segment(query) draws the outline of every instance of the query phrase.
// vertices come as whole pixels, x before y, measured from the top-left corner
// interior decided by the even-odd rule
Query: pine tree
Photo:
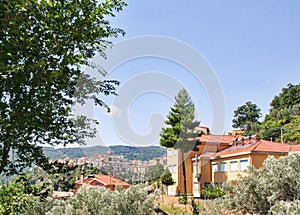
[[[196,151],[200,150],[197,147],[200,143],[196,138],[200,136],[199,132],[196,132],[195,129],[199,124],[200,122],[194,120],[195,116],[194,117],[195,108],[193,103],[188,93],[185,89],[181,89],[178,94],[175,98],[175,103],[168,115],[165,123],[168,127],[162,129],[160,143],[160,145],[169,148],[179,149],[181,151],[182,167],[184,183],[184,193],[186,193],[186,179],[184,158],[184,154],[192,150]]]

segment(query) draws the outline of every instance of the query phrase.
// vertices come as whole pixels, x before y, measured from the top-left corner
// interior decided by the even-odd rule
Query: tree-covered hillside
[[[50,159],[55,159],[68,157],[71,158],[79,158],[84,156],[91,157],[95,154],[106,154],[110,148],[114,155],[123,155],[125,159],[132,160],[138,160],[147,161],[155,158],[164,156],[166,153],[166,149],[158,146],[142,147],[137,147],[117,145],[117,146],[104,147],[104,146],[83,147],[69,148],[60,148],[56,149],[52,147],[44,147],[43,150],[46,156]]]
[[[117,145],[119,146],[111,146],[109,147],[115,155],[123,155],[126,159],[131,160],[139,160],[146,161],[156,158],[164,156],[166,153],[166,149],[158,146],[141,147],[137,147],[127,146]]]

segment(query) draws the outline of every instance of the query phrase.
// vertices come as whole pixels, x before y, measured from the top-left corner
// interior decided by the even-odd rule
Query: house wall
[[[211,162],[211,166],[212,170],[211,173],[212,179],[212,183],[222,183],[228,181],[232,181],[237,179],[241,176],[242,176],[246,174],[246,170],[242,170],[241,167],[241,160],[248,160],[248,166],[252,165],[251,162],[251,156],[249,155],[242,155],[238,156],[235,156],[233,157],[216,159],[212,161]],[[237,166],[237,168],[236,170],[232,170],[231,167],[231,162],[236,162]],[[225,163],[226,169],[225,171],[221,171],[221,163]],[[217,165],[218,166],[218,170],[217,172],[213,172],[213,165]]]
[[[241,169],[241,161],[246,160],[248,160],[248,166],[252,166],[256,168],[261,168],[263,165],[263,163],[268,156],[273,156],[277,159],[281,157],[286,155],[285,153],[277,154],[262,154],[256,153],[258,154],[252,154],[236,156],[231,157],[227,158],[222,158],[211,161],[211,169],[214,164],[218,164],[219,171],[217,172],[211,172],[212,178],[212,183],[222,183],[228,181],[232,181],[240,178],[247,174],[247,171]],[[230,168],[230,163],[233,162],[237,162],[237,170],[233,172]],[[220,170],[220,164],[224,162],[226,162],[226,171],[222,172]]]
[[[179,178],[179,169],[180,169],[178,165],[179,163],[179,150],[171,149],[167,149],[167,166],[170,172],[175,183],[172,185],[168,186],[168,194],[172,196],[176,196],[178,194],[179,190],[178,186]]]
[[[201,191],[205,185],[206,184],[211,182],[211,164],[209,159],[199,159],[198,162],[198,174],[202,174],[201,175],[200,181],[197,180],[196,173],[193,171],[192,184],[193,188],[192,192],[194,197],[200,197],[201,195],[200,196]],[[193,161],[192,164],[196,167],[192,169],[194,170],[197,166],[196,161]]]
[[[189,174],[192,173],[193,173],[193,163],[191,159],[190,158],[189,153],[186,153],[185,156],[185,160],[186,176],[186,181],[187,191],[187,195],[192,195],[193,189],[193,174]],[[180,193],[184,193],[184,190],[182,185],[182,190],[180,190]]]
[[[277,159],[283,156],[286,156],[287,154],[288,153],[276,154],[260,154],[256,153],[258,154],[252,154],[252,158],[251,162],[254,167],[257,168],[257,169],[262,167],[263,165],[263,163],[268,156],[273,156]]]

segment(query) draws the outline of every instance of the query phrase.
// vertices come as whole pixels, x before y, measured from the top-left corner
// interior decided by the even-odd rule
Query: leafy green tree
[[[47,198],[52,192],[52,187],[47,183],[42,181],[34,184],[31,184],[27,177],[28,176],[22,176],[14,178],[14,180],[6,184],[0,185],[0,214],[6,215],[15,214],[44,214],[47,207],[47,203],[52,202]]]
[[[145,175],[147,180],[152,181],[154,181],[160,178],[160,177],[164,171],[164,166],[161,164],[160,163],[156,164],[156,165],[149,168]]]
[[[231,125],[235,128],[239,128],[245,130],[245,135],[250,135],[256,133],[258,133],[259,127],[260,125],[258,120],[261,116],[261,111],[259,107],[255,104],[251,103],[253,102],[248,101],[243,105],[237,108],[234,112],[234,118],[232,121],[233,125]]]
[[[111,27],[107,18],[114,16],[114,12],[119,12],[126,4],[121,0],[108,0],[104,1],[90,0],[86,1],[70,0],[65,1],[59,0],[12,0],[0,2],[0,24],[1,28],[0,35],[0,86],[0,174],[15,174],[20,172],[24,167],[29,166],[33,163],[40,164],[44,163],[48,160],[43,155],[40,145],[45,143],[53,145],[59,144],[82,143],[85,136],[94,136],[95,130],[90,125],[95,121],[84,116],[72,117],[72,105],[76,102],[83,104],[86,99],[92,99],[98,105],[108,107],[100,97],[104,95],[115,94],[115,86],[119,83],[115,81],[97,81],[83,73],[83,66],[95,68],[104,73],[98,66],[88,62],[96,53],[105,56],[104,51],[110,44],[108,39],[125,33],[120,29]]]
[[[289,83],[286,88],[283,88],[280,94],[275,96],[270,105],[271,105],[271,110],[275,109],[280,110],[286,108],[291,108],[295,105],[299,105],[300,103],[300,84],[294,85],[290,83]]]
[[[241,180],[237,180],[235,186],[231,185],[227,188],[226,194],[224,198],[227,201],[229,208],[246,213],[257,214],[267,214],[273,206],[278,204],[281,200],[287,204],[283,204],[288,206],[289,202],[298,201],[294,203],[299,203],[300,181],[300,154],[291,154],[291,155],[275,159],[272,155],[266,159],[262,168],[258,169],[251,168],[248,175],[243,177]],[[275,211],[275,208],[271,209]]]
[[[160,178],[162,184],[166,186],[167,194],[168,196],[168,186],[173,185],[175,183],[172,177],[172,175],[169,170],[170,169],[166,168]]]
[[[287,142],[292,143],[300,143],[300,128],[299,124],[300,120],[300,84],[296,85],[288,84],[286,88],[283,88],[280,94],[275,96],[271,103],[271,108],[269,114],[267,114],[264,120],[261,125],[260,137],[270,140]]]
[[[181,152],[181,158],[183,174],[184,188],[184,193],[186,193],[186,178],[184,157],[185,153],[186,153],[192,150],[197,151],[199,150],[197,146],[201,143],[196,139],[202,134],[195,131],[195,129],[199,124],[200,122],[194,120],[195,116],[194,117],[195,108],[193,103],[188,93],[185,89],[181,89],[178,94],[175,98],[175,103],[168,115],[165,124],[168,126],[164,128],[163,127],[160,135],[161,137],[160,141],[160,145],[169,148],[179,149]]]

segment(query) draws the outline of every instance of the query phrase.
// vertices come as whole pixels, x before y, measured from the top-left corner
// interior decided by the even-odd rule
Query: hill
[[[125,159],[132,160],[137,160],[148,161],[154,158],[161,157],[166,154],[166,149],[159,146],[139,147],[126,146],[120,145],[107,147],[101,146],[86,147],[64,148],[60,148],[56,149],[52,147],[43,147],[43,150],[46,156],[50,159],[56,159],[69,157],[70,158],[79,158],[84,156],[88,157],[92,157],[92,155],[97,154],[106,154],[110,149],[113,153],[113,155],[123,155]]]

